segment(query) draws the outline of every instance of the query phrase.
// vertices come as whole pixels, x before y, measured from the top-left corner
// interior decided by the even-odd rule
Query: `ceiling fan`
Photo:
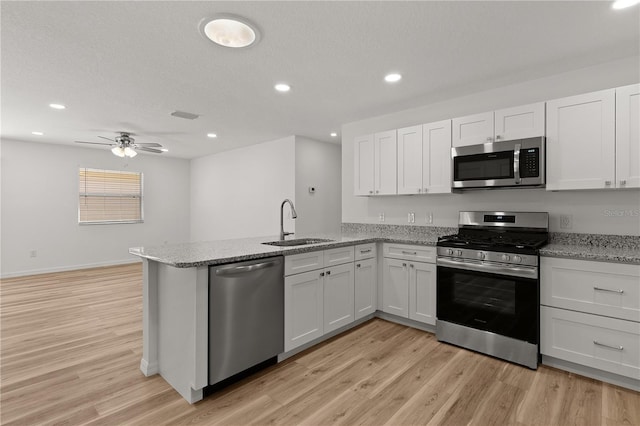
[[[110,143],[89,142],[83,141],[74,141],[77,143],[112,146],[111,152],[118,157],[135,157],[137,154],[136,150],[151,152],[160,154],[167,151],[157,148],[162,148],[162,145],[157,143],[136,143],[134,138],[132,137],[133,133],[125,132],[118,132],[120,136],[117,136],[113,139],[101,136],[97,136],[110,141]]]

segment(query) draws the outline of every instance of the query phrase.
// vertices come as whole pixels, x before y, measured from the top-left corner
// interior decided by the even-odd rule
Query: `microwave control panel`
[[[540,173],[539,166],[539,156],[540,152],[539,148],[526,148],[521,150],[520,155],[520,177],[523,178],[534,177],[538,177]]]

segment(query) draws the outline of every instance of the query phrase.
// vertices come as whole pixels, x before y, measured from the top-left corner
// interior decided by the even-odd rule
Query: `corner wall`
[[[545,211],[550,212],[550,230],[559,233],[559,214],[573,215],[573,228],[562,232],[576,232],[627,235],[640,235],[640,220],[638,213],[640,198],[640,190],[578,191],[549,192],[537,189],[525,189],[471,192],[462,194],[370,197],[357,197],[353,195],[354,152],[353,140],[356,136],[509,107],[558,98],[636,83],[640,74],[640,58],[636,56],[544,78],[528,81],[424,106],[342,125],[342,222],[378,223],[378,213],[384,213],[386,224],[407,224],[407,213],[415,212],[415,225],[426,225],[426,214],[433,211],[434,226],[456,227],[459,210],[486,210]],[[579,152],[575,159],[579,162]]]
[[[140,260],[127,252],[130,247],[159,245],[187,241],[189,236],[189,161],[142,153],[132,159],[122,159],[114,156],[107,150],[49,144],[1,140],[1,275],[5,277],[133,262]],[[144,222],[133,224],[78,225],[78,171],[81,167],[142,172],[144,181]],[[37,257],[29,257],[32,250],[37,252]]]

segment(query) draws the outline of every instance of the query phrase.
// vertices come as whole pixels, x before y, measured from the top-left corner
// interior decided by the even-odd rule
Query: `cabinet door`
[[[349,263],[325,269],[324,276],[324,333],[330,332],[354,321],[354,263]]]
[[[418,321],[435,326],[436,318],[436,265],[418,262],[411,262],[409,265],[409,318]]]
[[[620,188],[640,188],[640,88],[640,83],[616,89],[616,186]]]
[[[377,304],[377,263],[375,258],[370,258],[361,261],[357,261],[355,265],[355,318],[356,320],[375,312]]]
[[[422,192],[423,186],[423,139],[422,126],[414,126],[397,130],[397,136],[398,156],[397,160],[398,174],[398,194],[417,194]]]
[[[534,137],[544,136],[545,132],[545,102],[538,103],[520,106],[495,111],[495,141],[519,139]]]
[[[375,195],[388,195],[397,193],[397,143],[396,130],[374,134],[374,152],[375,164],[374,171],[375,189],[374,191]]]
[[[408,318],[408,262],[403,260],[396,259],[384,258],[383,269],[383,311],[395,315]]]
[[[323,278],[319,270],[285,277],[285,351],[289,351],[299,346],[322,336],[323,332]]]
[[[611,188],[614,184],[615,172],[615,88],[551,101],[547,103],[547,190]]]
[[[354,143],[354,195],[373,195],[374,189],[374,138],[372,134],[355,138]]]
[[[451,170],[451,119],[423,125],[423,146],[422,153],[423,175],[422,179],[423,183],[423,193],[450,193],[452,181]]]
[[[452,146],[457,147],[487,143],[493,141],[494,131],[494,113],[492,111],[485,113],[456,118],[452,120],[453,127],[452,136]]]

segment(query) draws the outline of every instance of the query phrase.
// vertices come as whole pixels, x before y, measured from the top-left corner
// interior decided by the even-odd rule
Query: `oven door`
[[[538,345],[539,304],[539,281],[537,275],[537,268],[533,268],[536,278],[508,275],[501,273],[464,269],[438,264],[437,269],[437,319],[510,337]]]

